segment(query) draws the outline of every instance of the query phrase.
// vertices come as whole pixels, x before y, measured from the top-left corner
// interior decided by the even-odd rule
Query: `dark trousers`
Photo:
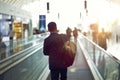
[[[55,69],[50,69],[51,76],[51,80],[59,80],[60,77],[60,80],[67,80],[67,68],[61,69],[63,68],[53,68]]]

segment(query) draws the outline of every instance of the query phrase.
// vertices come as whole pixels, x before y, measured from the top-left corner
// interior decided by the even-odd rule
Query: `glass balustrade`
[[[42,33],[44,34],[35,35],[25,38],[15,40],[11,41],[5,41],[4,43],[0,44],[0,60],[2,60],[6,58],[19,52],[20,51],[24,50],[32,46],[34,46],[41,42],[43,42],[44,38],[48,35],[45,35],[48,33]],[[4,44],[6,45],[3,45]]]
[[[119,76],[120,74],[119,75],[120,71],[120,64],[119,66],[120,62],[120,61],[115,58],[114,57],[114,56],[109,53],[102,48],[98,46],[98,45],[91,41],[87,38],[85,36],[81,35],[82,37],[83,38],[80,38],[80,42],[81,40],[82,44],[89,54],[89,55],[93,61],[99,72],[103,78],[105,80],[120,80]]]
[[[16,53],[14,53],[14,55],[7,58],[0,61],[0,80],[10,80],[8,79],[13,80],[37,80],[37,79],[41,80],[45,80],[45,77],[46,79],[49,73],[48,62],[48,57],[43,55],[43,44],[44,38],[48,35],[44,35],[44,37],[42,33],[42,36],[38,35],[33,36],[26,39],[16,40],[16,42],[18,41],[21,45],[22,46],[24,47]],[[13,41],[14,43],[15,46],[15,41]],[[27,46],[25,49],[26,44]],[[15,48],[14,46],[13,49]],[[18,48],[18,45],[17,46]],[[9,50],[9,47],[8,48]]]
[[[48,65],[48,57],[43,55],[43,51],[41,46],[40,48],[40,44],[38,47],[34,47],[31,49],[27,51],[22,52],[21,54],[9,59],[9,60],[4,61],[0,63],[1,67],[0,65],[0,80],[38,80],[39,77],[39,80],[46,80],[41,78],[44,78],[44,76],[47,77],[46,73],[49,72]],[[35,50],[32,50],[33,49]]]

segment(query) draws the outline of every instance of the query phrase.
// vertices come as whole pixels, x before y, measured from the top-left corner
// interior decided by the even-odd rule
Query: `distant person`
[[[102,28],[102,32],[98,34],[98,45],[104,49],[106,50],[107,48],[107,40],[106,42],[107,38],[107,35],[104,30],[104,28]]]
[[[75,27],[73,31],[74,41],[77,42],[78,32],[77,28]]]
[[[72,31],[72,29],[68,27],[66,30],[66,34],[69,40],[70,40]]]
[[[0,60],[4,59],[6,56],[6,46],[4,42],[2,42],[2,33],[0,31]]]
[[[10,27],[10,31],[8,32],[10,44],[10,53],[13,53],[13,41],[15,32],[13,31],[12,27]]]
[[[14,39],[14,35],[15,33],[11,27],[9,33],[8,31],[9,39],[9,40],[13,40]]]
[[[97,43],[97,36],[98,32],[97,31],[93,31],[92,34],[92,38],[93,42]]]
[[[62,58],[63,54],[61,54],[61,49],[63,45],[63,42],[61,38],[60,34],[58,34],[57,26],[55,22],[50,22],[48,25],[48,30],[50,33],[50,34],[44,41],[43,51],[44,55],[50,56],[49,57],[49,66],[51,78],[51,80],[59,80],[60,77],[60,80],[67,80],[67,67],[63,66],[63,56]],[[66,38],[67,41],[67,35],[64,39]]]

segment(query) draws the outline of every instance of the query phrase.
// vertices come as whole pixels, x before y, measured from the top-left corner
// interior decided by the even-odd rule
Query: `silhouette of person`
[[[44,41],[43,51],[44,55],[49,56],[49,66],[51,78],[51,80],[59,80],[59,76],[60,78],[60,80],[67,80],[67,67],[66,67],[62,65],[63,61],[63,56],[62,58],[63,55],[61,53],[61,47],[64,45],[62,44],[63,42],[61,38],[60,34],[58,34],[57,26],[55,22],[51,22],[49,23],[48,24],[48,30],[50,33],[50,34]],[[67,35],[66,38],[67,40]]]
[[[96,44],[97,42],[97,36],[98,32],[97,31],[93,31],[92,34],[93,40]]]
[[[12,28],[12,25],[10,23],[10,31],[8,33],[10,41],[11,40],[13,40],[14,36],[14,32]]]
[[[10,43],[10,53],[13,53],[13,41],[15,32],[13,30],[11,24],[10,26],[10,31],[8,32]]]
[[[2,42],[2,33],[0,31],[0,60],[4,59],[6,56],[6,46],[4,42]]]
[[[98,45],[102,47],[102,48],[106,50],[107,49],[107,45],[106,38],[107,40],[107,35],[104,30],[104,28],[102,28],[102,32],[98,34]]]
[[[70,40],[71,36],[71,32],[72,32],[71,28],[68,27],[66,30],[66,34],[69,40]]]
[[[77,42],[78,32],[77,28],[75,27],[73,31],[74,41]]]

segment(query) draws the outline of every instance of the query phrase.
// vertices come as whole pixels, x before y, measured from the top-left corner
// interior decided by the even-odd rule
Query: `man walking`
[[[59,80],[60,77],[60,80],[67,80],[67,67],[65,67],[61,64],[63,64],[63,57],[61,56],[63,56],[61,52],[61,47],[63,46],[63,42],[61,38],[60,34],[58,34],[57,26],[55,22],[50,22],[48,25],[48,30],[50,33],[50,35],[44,40],[44,44],[43,51],[44,55],[50,56],[49,57],[49,66],[51,78],[51,80]],[[67,37],[66,38],[67,40]]]

